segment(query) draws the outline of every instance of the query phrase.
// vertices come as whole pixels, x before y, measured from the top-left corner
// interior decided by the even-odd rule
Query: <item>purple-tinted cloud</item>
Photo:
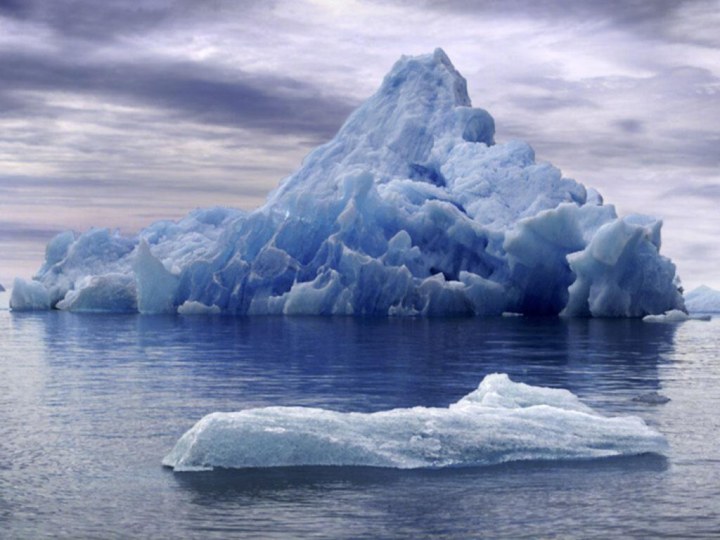
[[[720,179],[718,183],[710,184],[705,184],[694,186],[687,186],[677,187],[665,192],[660,196],[664,197],[676,197],[695,198],[705,200],[710,200],[720,203]]]
[[[191,0],[144,0],[140,2],[129,2],[125,0],[105,0],[101,2],[94,0],[0,0],[0,15],[25,23],[46,26],[62,37],[70,39],[79,39],[90,42],[102,43],[129,36],[144,34],[160,27],[191,21],[197,22],[207,19],[221,18],[230,14],[259,12],[270,10],[275,2],[269,1],[260,3],[247,0],[214,0],[203,2]]]
[[[562,0],[490,0],[486,1],[464,0],[422,0],[420,3],[424,8],[440,12],[457,12],[476,17],[520,17],[530,19],[550,21],[569,21],[627,30],[655,39],[663,39],[708,45],[717,45],[720,41],[720,35],[704,34],[680,34],[672,31],[673,23],[677,18],[682,17],[685,10],[692,10],[697,17],[705,13],[712,16],[716,15],[717,5],[710,0],[654,0],[650,2],[641,0],[577,0],[570,2]],[[407,0],[394,0],[398,4],[406,7],[417,6],[418,2]]]
[[[264,132],[297,133],[321,140],[331,136],[353,108],[351,101],[337,96],[325,95],[308,83],[279,75],[273,76],[252,75],[241,72],[227,73],[203,64],[142,61],[107,64],[69,61],[65,59],[15,52],[0,53],[0,80],[6,81],[0,89],[0,101],[3,105],[3,116],[37,115],[43,112],[23,99],[23,92],[33,92],[31,99],[36,100],[36,92],[71,92],[82,95],[88,95],[130,106],[139,104],[163,108],[170,114],[197,122],[248,128]]]

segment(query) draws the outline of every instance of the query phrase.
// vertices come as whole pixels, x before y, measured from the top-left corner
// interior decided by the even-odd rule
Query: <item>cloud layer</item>
[[[43,244],[54,231],[100,225],[134,231],[156,219],[178,217],[194,207],[221,204],[253,209],[310,149],[331,136],[352,109],[372,92],[400,54],[421,54],[443,46],[467,80],[473,103],[490,111],[496,119],[499,141],[520,137],[534,145],[539,159],[552,161],[568,175],[598,189],[623,212],[640,211],[665,217],[664,252],[676,260],[686,285],[706,283],[720,288],[719,212],[720,131],[720,1],[597,2],[461,1],[394,2],[317,0],[262,2],[151,0],[138,5],[123,1],[57,0],[53,2],[0,0],[0,217],[0,251],[22,253],[23,265],[0,254],[0,282],[41,262]]]

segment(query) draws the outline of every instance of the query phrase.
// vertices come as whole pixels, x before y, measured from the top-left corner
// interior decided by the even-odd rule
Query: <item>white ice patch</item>
[[[485,377],[478,389],[446,408],[417,407],[372,413],[345,413],[316,408],[296,407],[266,407],[231,413],[213,413],[204,417],[180,438],[173,449],[163,460],[163,465],[178,471],[210,470],[214,468],[251,468],[289,466],[369,466],[407,469],[489,465],[512,461],[582,459],[666,452],[667,444],[663,436],[649,427],[638,417],[604,417],[595,412],[567,390],[531,386],[512,382],[506,374],[492,374]]]

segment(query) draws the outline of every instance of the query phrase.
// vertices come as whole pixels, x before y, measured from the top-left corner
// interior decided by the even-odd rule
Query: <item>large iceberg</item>
[[[486,376],[476,390],[446,408],[417,407],[370,413],[344,413],[315,408],[297,407],[267,407],[232,413],[214,413],[206,416],[183,435],[162,462],[176,471],[209,470],[215,468],[245,468],[316,465],[323,466],[369,466],[407,469],[489,465],[512,461],[582,459],[665,452],[668,447],[664,437],[649,427],[638,417],[606,417],[599,415],[566,390],[531,386],[512,382],[505,373]]]
[[[464,80],[441,49],[430,55],[401,58],[384,80],[379,90],[351,115],[335,137],[309,154],[298,171],[283,181],[264,206],[251,213],[222,208],[198,210],[179,222],[158,222],[131,238],[100,228],[79,235],[67,231],[51,241],[33,286],[46,289],[51,308],[88,311],[175,312],[179,306],[203,306],[229,314],[496,315],[506,312],[576,316],[640,316],[684,308],[673,263],[659,254],[661,220],[635,215],[620,218],[597,192],[563,176],[552,164],[536,162],[533,149],[521,140],[496,144],[494,120],[487,111],[471,106]],[[21,286],[13,302],[14,309],[39,306],[37,295],[26,296]]]

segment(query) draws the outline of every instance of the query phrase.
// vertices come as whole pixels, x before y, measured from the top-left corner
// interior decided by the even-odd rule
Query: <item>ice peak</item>
[[[401,57],[385,77],[378,91],[352,114],[333,139],[310,154],[299,171],[288,179],[270,200],[271,204],[278,202],[287,207],[289,193],[297,191],[323,197],[339,189],[337,180],[327,182],[326,178],[339,179],[341,170],[361,169],[371,174],[376,184],[384,184],[395,178],[407,178],[444,187],[445,183],[439,168],[453,147],[465,141],[490,146],[494,144],[495,125],[492,116],[483,109],[472,108],[465,79],[455,68],[443,50],[438,48],[432,54]]]
[[[470,107],[471,103],[467,90],[467,84],[465,78],[456,70],[449,57],[441,48],[437,48],[432,54],[416,56],[403,56],[399,59],[385,78],[378,94],[391,94],[396,93],[405,98],[416,99],[422,96],[432,97],[437,96],[428,103],[433,103],[437,99],[448,98],[452,106],[463,106]]]

